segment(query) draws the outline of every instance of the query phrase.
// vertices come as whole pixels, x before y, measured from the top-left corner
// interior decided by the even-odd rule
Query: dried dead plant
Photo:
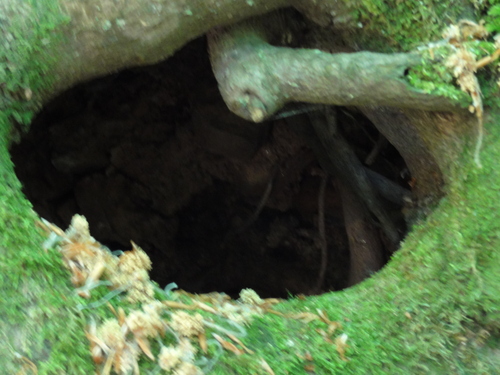
[[[478,24],[468,20],[461,20],[455,25],[450,25],[443,31],[443,36],[456,50],[445,62],[445,66],[451,70],[454,77],[461,90],[467,93],[472,98],[472,103],[469,107],[469,111],[477,116],[478,132],[476,144],[474,152],[474,160],[477,166],[481,169],[480,152],[482,146],[484,130],[483,121],[483,107],[481,87],[476,76],[477,69],[481,68],[494,61],[500,56],[500,44],[498,36],[495,39],[495,45],[497,49],[493,54],[478,61],[476,61],[475,57],[467,48],[465,43],[472,40],[483,39],[488,38],[488,32],[484,26],[483,21]]]
[[[71,271],[71,280],[79,296],[90,299],[92,289],[103,284],[113,290],[99,301],[88,304],[87,309],[107,303],[115,317],[106,319],[99,324],[92,318],[86,330],[86,335],[90,343],[90,350],[93,360],[101,375],[118,374],[140,374],[139,361],[142,355],[157,363],[158,369],[176,375],[200,375],[211,369],[224,350],[236,355],[255,354],[240,341],[246,334],[245,326],[255,317],[269,312],[287,318],[303,320],[305,324],[314,320],[320,320],[328,325],[328,332],[324,332],[325,340],[331,341],[330,336],[340,327],[339,323],[330,321],[324,312],[288,315],[274,311],[270,308],[281,301],[277,299],[262,299],[250,288],[241,291],[239,300],[232,300],[225,294],[217,293],[194,295],[181,291],[173,295],[166,293],[169,299],[161,301],[154,299],[154,285],[149,279],[148,272],[151,268],[151,261],[145,252],[132,241],[132,249],[117,256],[101,245],[90,235],[88,222],[82,215],[75,215],[68,230],[64,232],[56,226],[44,220],[38,224],[50,235],[43,247],[47,250],[54,247],[58,248],[66,266]],[[126,313],[123,307],[116,309],[106,301],[123,291],[127,291],[126,301],[138,305]],[[163,340],[168,331],[174,337],[174,344],[164,345]],[[210,360],[206,357],[209,345],[215,346],[217,350]],[[159,353],[155,355],[152,348],[152,341],[160,343]],[[204,317],[199,312],[187,313],[190,309],[214,315],[214,319]],[[190,299],[191,305],[169,298],[180,299]],[[207,340],[207,329],[212,329],[211,338]],[[344,360],[345,344],[339,352]],[[203,369],[197,366],[204,363]],[[201,350],[196,349],[196,342]],[[268,368],[267,373],[274,373]]]

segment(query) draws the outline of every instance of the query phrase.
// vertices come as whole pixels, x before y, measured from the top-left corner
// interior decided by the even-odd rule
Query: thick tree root
[[[336,119],[336,113],[334,108],[325,108],[324,114],[314,112],[309,115],[311,122],[316,133],[329,160],[326,168],[333,169],[331,172],[342,181],[342,183],[350,187],[361,201],[365,203],[369,211],[377,218],[381,225],[383,231],[391,244],[392,250],[394,250],[398,247],[400,239],[400,235],[395,225],[392,221],[383,205],[377,192],[374,188],[362,164],[346,142],[337,130]]]
[[[341,193],[345,224],[348,237],[350,253],[350,267],[348,285],[351,286],[362,281],[373,273],[377,271],[383,266],[382,245],[376,229],[370,222],[369,213],[349,186],[341,183],[339,189]]]
[[[404,80],[405,70],[421,61],[417,54],[400,53],[396,54],[385,54],[366,52],[333,54],[311,49],[296,49],[272,46],[267,41],[266,28],[257,21],[242,23],[232,27],[214,30],[208,33],[209,51],[213,70],[219,84],[219,89],[229,109],[238,115],[250,121],[259,122],[271,116],[288,102],[292,101],[338,105],[381,105],[435,110],[456,109],[452,103],[444,98],[421,93],[411,88]]]
[[[364,167],[364,170],[367,176],[374,188],[380,196],[389,201],[402,206],[406,205],[412,202],[412,195],[410,191],[402,187],[396,183],[381,175],[368,168]]]

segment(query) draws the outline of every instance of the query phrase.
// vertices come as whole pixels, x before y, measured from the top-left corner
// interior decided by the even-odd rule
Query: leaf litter
[[[281,301],[275,298],[263,299],[252,289],[243,289],[237,302],[221,292],[195,295],[182,291],[161,290],[167,299],[157,300],[154,291],[159,289],[148,277],[152,265],[147,253],[132,241],[132,249],[117,255],[95,240],[90,234],[88,222],[83,215],[74,215],[69,228],[65,231],[43,219],[37,224],[49,234],[43,246],[45,252],[56,248],[62,256],[64,264],[70,272],[70,279],[75,288],[75,293],[84,300],[90,299],[95,288],[106,287],[110,292],[98,301],[80,304],[80,310],[97,308],[106,304],[114,316],[99,323],[92,316],[86,329],[90,352],[99,374],[140,374],[139,361],[143,355],[151,361],[156,361],[156,370],[176,375],[195,375],[209,373],[224,350],[239,356],[244,354],[255,355],[254,351],[245,346],[242,340],[246,335],[245,327],[256,317],[271,313],[287,319],[296,319],[308,324],[315,320],[325,323],[328,328],[322,334],[328,342],[333,343],[342,360],[346,360],[346,335],[342,335],[333,341],[329,338],[342,325],[329,319],[324,311],[318,310],[317,314],[309,312],[287,314],[271,309]],[[122,301],[134,306],[127,314],[122,306],[116,309],[108,301],[124,293]],[[261,356],[255,359],[267,374],[275,373]],[[183,303],[179,298],[188,299],[191,303]],[[168,345],[165,339],[167,335],[171,336]],[[207,317],[199,312],[211,314]],[[193,310],[198,312],[188,313]]]

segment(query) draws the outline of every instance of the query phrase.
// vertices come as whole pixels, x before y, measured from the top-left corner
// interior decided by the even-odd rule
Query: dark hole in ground
[[[67,227],[74,213],[86,215],[93,237],[113,249],[129,249],[131,239],[147,251],[153,262],[152,278],[162,286],[174,281],[183,289],[197,293],[216,291],[236,294],[243,288],[254,288],[261,296],[285,297],[292,294],[337,290],[347,287],[349,267],[349,248],[342,212],[342,206],[334,179],[327,185],[325,197],[325,222],[328,248],[327,273],[319,291],[315,288],[321,263],[318,229],[318,191],[321,179],[319,166],[314,153],[283,119],[259,124],[248,123],[231,114],[219,96],[207,57],[204,40],[195,40],[166,62],[153,66],[129,70],[75,87],[52,101],[34,120],[30,131],[12,151],[17,173],[24,186],[25,193],[41,216],[63,228]],[[362,161],[368,159],[379,135],[375,128],[355,110],[344,108],[340,112],[343,133]],[[370,163],[373,170],[402,185],[401,173],[405,168],[403,160],[391,145],[385,144]],[[399,216],[402,207],[393,204],[392,209]],[[258,206],[265,201],[263,208],[259,213]],[[386,251],[383,255],[386,261],[390,254]]]

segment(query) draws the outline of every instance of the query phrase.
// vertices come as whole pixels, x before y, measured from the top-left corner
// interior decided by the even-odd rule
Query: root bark
[[[265,26],[257,21],[251,21],[227,28],[220,28],[208,33],[209,52],[214,73],[219,84],[220,91],[229,109],[240,116],[250,121],[259,122],[269,117],[289,102],[304,102],[351,106],[381,105],[432,110],[456,109],[452,103],[445,98],[421,93],[411,88],[405,81],[405,73],[408,68],[419,63],[421,58],[416,54],[408,53],[386,54],[367,52],[333,54],[314,49],[297,49],[274,46],[268,43]]]

